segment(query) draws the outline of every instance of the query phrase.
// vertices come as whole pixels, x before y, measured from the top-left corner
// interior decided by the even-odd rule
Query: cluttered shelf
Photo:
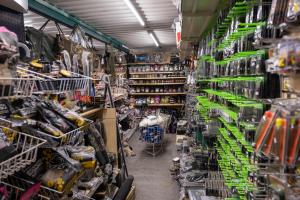
[[[130,78],[130,80],[157,80],[172,79],[186,79],[186,77],[158,77],[144,78],[140,77],[138,78]]]
[[[153,63],[146,63],[142,62],[144,63],[127,63],[127,65],[169,65],[172,63],[167,62]]]
[[[146,72],[147,71],[143,72],[130,72],[131,75],[147,74],[166,74],[179,73],[183,71],[150,71]]]
[[[179,92],[177,93],[130,93],[130,95],[135,96],[150,96],[165,95],[186,95],[186,93]]]
[[[186,83],[131,83],[128,85],[137,86],[156,86],[171,85],[183,85]]]
[[[177,107],[184,106],[184,104],[144,104],[138,105],[140,104],[135,104],[136,107],[146,106],[151,107]]]

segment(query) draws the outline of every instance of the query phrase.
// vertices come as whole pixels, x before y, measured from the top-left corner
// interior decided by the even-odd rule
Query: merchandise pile
[[[193,98],[186,107],[186,112],[192,115],[188,117],[188,135],[177,137],[177,146],[181,152],[179,157],[173,160],[171,168],[172,173],[179,182],[182,189],[182,198],[201,199],[299,199],[299,162],[298,107],[299,86],[298,81],[298,51],[299,1],[283,1],[261,0],[253,1],[231,0],[220,13],[218,21],[212,29],[207,31],[198,47],[198,60],[196,70],[192,77],[197,83],[196,95],[192,92],[186,95],[189,99]],[[294,99],[284,100],[267,100],[281,97],[282,92],[287,93],[284,97],[295,97]],[[205,164],[201,165],[203,159]]]
[[[0,92],[0,166],[1,170],[0,177],[0,199],[26,199],[30,198],[53,199],[89,199],[93,196],[97,198],[103,198],[111,196],[106,192],[107,187],[119,189],[112,185],[116,180],[118,163],[117,154],[107,152],[105,142],[103,124],[98,120],[92,121],[82,117],[75,111],[82,110],[87,106],[93,106],[96,101],[94,84],[95,80],[91,76],[95,68],[99,67],[99,58],[96,53],[91,40],[85,36],[79,26],[74,29],[70,37],[65,36],[57,23],[55,23],[59,33],[56,37],[43,31],[49,20],[38,30],[30,27],[26,28],[26,44],[20,45],[26,53],[18,51],[18,40],[16,35],[4,27],[0,27],[0,61],[1,69]]]

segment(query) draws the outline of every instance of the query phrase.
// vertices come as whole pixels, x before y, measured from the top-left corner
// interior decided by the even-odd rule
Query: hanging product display
[[[215,188],[214,191],[207,190],[199,196],[213,196],[230,199],[266,199],[284,195],[288,199],[297,199],[298,191],[296,167],[295,163],[298,159],[297,114],[295,106],[282,108],[279,104],[269,111],[265,110],[269,105],[262,99],[271,98],[277,98],[281,94],[279,73],[286,75],[297,70],[297,33],[282,39],[284,23],[293,18],[295,24],[296,17],[288,14],[288,9],[297,10],[297,3],[293,1],[270,1],[266,0],[250,1],[233,1],[228,2],[226,9],[222,11],[214,28],[206,33],[199,45],[198,52],[199,61],[195,73],[198,87],[197,104],[194,109],[198,111],[199,115],[193,114],[198,123],[189,122],[189,126],[194,133],[194,140],[203,149],[212,147],[209,151],[216,154],[216,160],[221,176],[217,179],[225,185],[221,187],[212,187],[212,183],[208,178],[206,189]],[[189,188],[182,183],[182,187],[188,194],[192,194]],[[287,187],[286,180],[293,182],[293,186]],[[203,187],[200,183],[197,183],[199,193]],[[190,146],[195,149],[193,142]],[[287,190],[278,190],[283,187]],[[209,172],[216,170],[212,168]]]

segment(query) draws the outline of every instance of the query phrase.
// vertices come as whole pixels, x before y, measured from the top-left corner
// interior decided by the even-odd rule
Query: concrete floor
[[[127,162],[128,170],[129,174],[134,176],[134,184],[136,187],[136,200],[179,200],[179,188],[176,181],[172,178],[169,171],[169,167],[173,158],[177,156],[176,150],[175,139],[175,134],[166,134],[164,139],[165,143],[163,152],[159,153],[155,158],[145,152],[146,144],[138,140],[139,134],[137,131],[132,137],[129,143],[133,148],[134,152],[136,153],[136,157],[128,157]]]

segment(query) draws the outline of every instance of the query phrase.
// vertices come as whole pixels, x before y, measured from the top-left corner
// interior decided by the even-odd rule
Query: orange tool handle
[[[300,136],[300,120],[298,120],[297,132],[295,138],[291,141],[293,141],[292,144],[291,151],[289,152],[288,163],[290,165],[294,162],[295,154],[297,153],[296,150],[297,152],[297,147],[299,142]]]
[[[271,132],[271,133],[266,143],[266,148],[264,150],[264,155],[268,156],[270,153],[273,143],[273,142],[275,135],[276,130],[275,126],[273,126]]]
[[[280,139],[279,144],[280,149],[279,156],[281,163],[282,164],[283,164],[285,160],[284,161],[285,157],[285,147],[287,136],[287,121],[286,119],[282,119],[282,126],[279,137]]]
[[[272,122],[275,115],[274,113],[268,112],[268,113],[266,112],[264,116],[266,117],[266,121],[262,128],[262,129],[259,135],[255,146],[255,150],[258,151],[260,148],[265,137]]]

